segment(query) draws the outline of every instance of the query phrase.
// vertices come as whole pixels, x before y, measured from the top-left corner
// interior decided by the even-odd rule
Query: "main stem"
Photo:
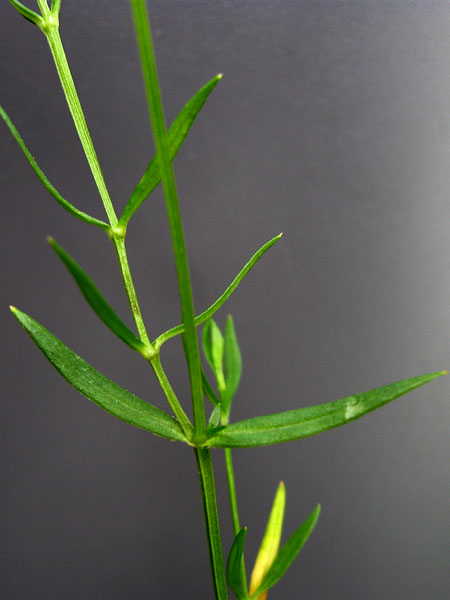
[[[196,331],[194,323],[194,307],[188,260],[174,174],[169,152],[167,134],[150,26],[145,0],[131,0],[131,3],[150,117],[163,186],[176,267],[180,297],[182,319],[184,326],[183,343],[189,372],[194,420],[194,442],[202,495],[214,588],[217,600],[227,600],[227,593],[213,469],[210,450],[199,447],[206,438],[206,422],[201,372],[201,365]]]
[[[194,430],[197,442],[201,443],[206,438],[206,423],[201,376],[201,365],[197,338],[194,320],[195,315],[191,282],[182,222],[174,173],[170,156],[164,115],[148,14],[145,0],[131,0],[133,14],[150,117],[163,186],[176,267],[180,297],[182,319],[185,329],[183,336],[183,342],[189,372],[194,420]]]
[[[196,448],[195,453],[196,457],[204,511],[205,522],[207,529],[208,544],[213,580],[215,595],[217,600],[228,600],[226,584],[218,514],[214,475],[210,448],[206,449]]]

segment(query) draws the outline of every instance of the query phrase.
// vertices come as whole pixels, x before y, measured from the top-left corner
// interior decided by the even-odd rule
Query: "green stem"
[[[201,376],[201,365],[194,319],[194,307],[191,282],[183,229],[174,174],[170,157],[166,127],[162,104],[153,45],[151,36],[150,25],[145,0],[131,0],[137,40],[139,49],[150,117],[164,191],[176,266],[180,296],[182,320],[185,328],[183,339],[190,380],[193,409],[195,438],[197,443],[201,443],[206,437],[206,421]]]
[[[116,250],[124,284],[132,314],[137,328],[140,339],[147,345],[151,347],[151,343],[143,319],[130,269],[125,244],[125,238],[113,236],[112,239]]]
[[[37,0],[37,3],[39,7],[44,18],[48,15],[50,14],[50,10],[46,1],[47,0]]]
[[[185,330],[183,339],[190,380],[194,420],[194,440],[197,445],[206,437],[206,423],[201,374],[201,365],[196,332],[194,324],[194,306],[187,255],[174,175],[169,153],[167,135],[148,15],[145,0],[131,0],[133,14],[150,116],[163,186],[175,259],[180,295],[182,319]],[[197,447],[195,451],[197,462],[204,509],[205,520],[215,594],[217,600],[227,600],[227,594],[213,469],[210,450]]]
[[[205,520],[207,527],[207,535],[211,566],[213,577],[215,596],[217,600],[227,600],[228,597],[227,592],[223,557],[215,487],[214,475],[212,463],[211,453],[209,449],[196,448],[195,452],[197,463],[204,510]]]
[[[235,537],[241,529],[238,511],[237,499],[235,481],[233,464],[232,459],[232,453],[230,448],[225,448],[225,459],[228,488],[229,495],[230,509],[234,533]]]
[[[130,269],[125,244],[125,238],[121,237],[113,236],[112,239],[116,249],[124,283],[131,310],[140,338],[148,347],[150,352],[149,361],[175,416],[178,420],[188,438],[192,440],[192,425],[189,419],[178,400],[172,388],[165,372],[161,364],[158,351],[154,347],[149,338],[141,312]]]
[[[41,27],[48,41],[67,102],[70,111],[89,165],[101,198],[110,223],[111,227],[116,227],[118,220],[110,197],[105,183],[103,175],[87,125],[66,57],[59,33],[59,20],[57,14],[50,13],[49,8],[45,9],[45,5],[42,1],[39,3],[44,19],[44,23]]]
[[[180,404],[161,364],[159,356],[158,355],[149,361],[158,380],[175,415],[183,429],[188,439],[192,441],[192,425],[188,417]]]

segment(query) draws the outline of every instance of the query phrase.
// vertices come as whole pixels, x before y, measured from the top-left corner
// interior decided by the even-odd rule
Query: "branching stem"
[[[87,160],[89,165],[105,208],[111,227],[110,236],[116,250],[124,284],[132,314],[141,340],[152,350],[152,346],[144,322],[137,297],[128,261],[125,244],[125,231],[115,231],[118,221],[103,175],[88,128],[75,86],[70,70],[59,33],[58,13],[51,13],[45,1],[41,0],[38,3],[45,21],[45,25],[41,27],[47,38],[66,99]],[[149,360],[176,417],[190,440],[192,436],[192,426],[189,419],[180,404],[168,381],[158,357]]]

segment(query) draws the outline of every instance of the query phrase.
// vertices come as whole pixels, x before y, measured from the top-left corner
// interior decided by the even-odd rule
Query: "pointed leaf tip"
[[[270,240],[266,243],[251,257],[231,283],[217,300],[207,309],[194,318],[194,322],[195,326],[205,323],[225,302],[237,288],[239,284],[269,248],[271,248],[280,238],[282,234],[279,235]],[[184,325],[178,325],[161,334],[155,341],[156,347],[160,347],[164,342],[176,335],[181,334],[184,330]]]
[[[168,139],[170,160],[173,161],[190,130],[196,118],[213,90],[221,79],[222,75],[220,73],[204,85],[187,103],[177,116],[167,131]],[[132,216],[151,193],[159,184],[161,179],[158,159],[156,155],[148,165],[140,181],[134,190],[120,218],[120,225],[126,225]]]
[[[215,447],[253,447],[290,441],[317,434],[332,428],[347,424],[415,389],[445,374],[444,371],[417,376],[362,393],[324,404],[297,409],[267,416],[257,417],[236,422],[229,425],[209,439],[208,444]]]
[[[177,421],[162,410],[146,402],[104,376],[88,363],[77,355],[60,340],[31,317],[17,309],[13,309],[14,315],[34,342],[50,362],[62,376],[66,380],[83,395],[111,414],[128,423],[151,432],[158,436],[177,441],[186,441],[186,437]]]

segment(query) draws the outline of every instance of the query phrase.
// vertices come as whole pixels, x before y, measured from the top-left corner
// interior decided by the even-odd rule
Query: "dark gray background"
[[[234,419],[328,401],[450,364],[450,2],[401,0],[154,0],[150,6],[168,121],[200,86],[219,71],[225,73],[175,161],[198,311],[211,304],[257,247],[282,230],[285,235],[248,277],[217,318],[233,313],[243,353],[244,371]],[[83,265],[125,320],[128,311],[112,247],[104,235],[64,213],[42,188],[3,124],[0,138],[2,213],[1,258],[2,398],[1,407],[2,509],[1,599],[121,599],[212,598],[209,570],[193,453],[115,420],[72,390],[46,362],[8,312],[10,302],[31,314],[104,373],[163,408],[166,403],[146,364],[124,346],[94,317],[44,239],[50,233]],[[235,452],[241,519],[249,527],[247,557],[250,570],[278,480],[287,483],[286,536],[303,520],[319,500],[324,506],[319,526],[292,569],[268,597],[331,600],[442,600],[449,594],[449,381],[442,379],[349,426],[296,443]],[[62,1],[62,35],[107,182],[120,210],[153,153],[127,1]],[[102,208],[71,123],[43,35],[3,2],[0,8],[1,101],[52,182],[76,206],[103,218]],[[138,291],[153,337],[179,321],[174,271],[162,197],[159,190],[142,208],[129,227],[129,253]],[[166,344],[161,355],[178,393],[188,407],[185,370],[178,339]],[[214,452],[226,552],[231,540],[222,455]]]

